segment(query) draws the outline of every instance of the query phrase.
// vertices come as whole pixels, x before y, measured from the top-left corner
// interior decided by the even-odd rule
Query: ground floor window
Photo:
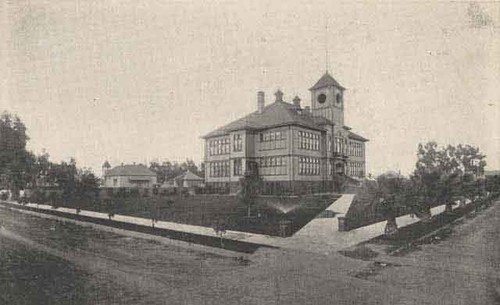
[[[364,163],[362,162],[349,162],[348,164],[347,173],[349,176],[356,177],[364,177]]]
[[[287,156],[271,156],[269,157],[263,157],[258,159],[259,165],[259,174],[263,176],[278,175],[287,175]]]
[[[242,159],[240,158],[238,159],[234,159],[233,162],[233,175],[236,176],[241,176],[242,174]]]
[[[209,176],[212,177],[229,177],[230,169],[230,162],[228,161],[215,161],[209,163]]]
[[[311,157],[300,157],[299,160],[299,175],[320,175],[320,160],[319,158]]]

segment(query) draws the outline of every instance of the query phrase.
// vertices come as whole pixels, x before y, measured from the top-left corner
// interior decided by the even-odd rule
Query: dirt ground
[[[326,256],[302,251],[288,251],[268,249],[260,249],[246,261],[233,257],[221,256],[140,239],[127,237],[0,209],[0,292],[0,303],[9,304],[242,304],[498,304],[500,281],[500,226],[500,203],[454,228],[453,233],[446,239],[400,257],[380,256],[373,259],[383,262],[373,266],[373,261],[365,261],[349,258],[339,254]],[[365,276],[356,276],[370,268],[374,269]]]

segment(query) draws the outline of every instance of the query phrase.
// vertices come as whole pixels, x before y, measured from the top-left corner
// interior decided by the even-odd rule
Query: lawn
[[[151,219],[154,214],[160,220],[209,227],[223,226],[226,230],[232,230],[257,233],[277,236],[284,234],[288,236],[292,235],[319,214],[340,196],[332,194],[322,194],[320,195],[313,195],[282,197],[274,196],[262,196],[258,198],[256,204],[252,207],[250,217],[247,216],[247,207],[241,204],[236,196],[224,195],[178,195],[168,196],[115,198],[113,208],[114,214],[121,214]],[[81,205],[81,209],[91,210],[107,213],[109,209],[102,200],[92,204]],[[287,229],[280,228],[280,223],[287,222]],[[60,206],[71,206],[66,203]]]

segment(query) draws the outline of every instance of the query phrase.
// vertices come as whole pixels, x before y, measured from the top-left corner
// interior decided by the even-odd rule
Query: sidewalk
[[[384,234],[385,221],[377,223],[346,232],[338,232],[338,215],[330,218],[315,218],[292,236],[287,238],[244,232],[227,230],[222,239],[229,240],[250,244],[327,254],[349,247],[378,236]],[[212,228],[164,221],[155,222],[155,228],[164,229],[176,232],[212,238],[220,238]],[[354,198],[353,194],[344,194],[325,209],[342,215],[346,213]],[[146,228],[152,228],[152,221],[148,219],[123,215],[116,215],[111,219],[116,222],[137,225]],[[24,206],[43,211],[54,211],[77,216],[76,210],[62,207],[55,210],[49,205],[29,203]],[[108,215],[104,213],[82,210],[78,215],[99,219],[108,220]],[[406,215],[397,218],[398,227],[403,227],[420,220]],[[431,210],[433,216],[444,211],[444,206],[439,206]],[[7,202],[22,209],[23,205],[12,201]]]

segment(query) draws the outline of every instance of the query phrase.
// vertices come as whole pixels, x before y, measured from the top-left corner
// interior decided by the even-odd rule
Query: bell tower
[[[313,115],[325,117],[333,122],[337,127],[344,127],[344,103],[343,94],[345,89],[327,72],[316,82],[314,86],[309,89],[311,93],[311,108]]]

